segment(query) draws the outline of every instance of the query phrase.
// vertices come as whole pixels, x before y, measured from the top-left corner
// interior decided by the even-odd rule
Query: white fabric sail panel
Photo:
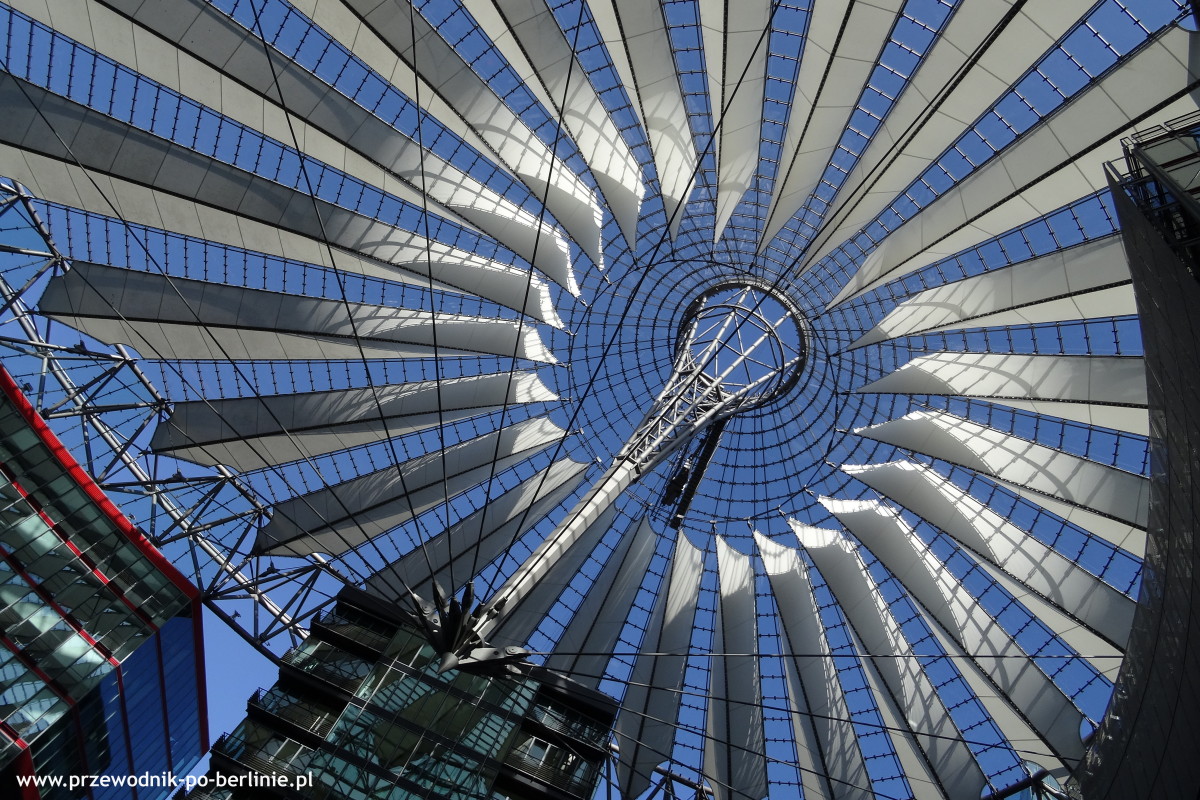
[[[328,237],[330,242],[342,248],[363,254],[417,274],[429,276],[431,269],[436,279],[445,283],[453,281],[456,291],[485,297],[544,321],[555,322],[553,312],[547,310],[552,304],[545,283],[519,267],[501,266],[496,262],[474,255],[459,262],[446,255],[463,251],[438,243],[432,243],[415,234],[321,201],[314,202],[303,195],[306,199],[298,201],[315,207],[320,218],[317,228],[302,233]],[[565,241],[544,230],[513,221],[518,230],[502,239],[499,232],[494,231],[497,241],[531,263],[552,280],[573,294],[579,293]]]
[[[906,590],[922,607],[925,617],[936,622],[989,678],[1014,707],[1023,711],[1032,726],[1061,759],[1077,759],[1084,751],[1078,730],[1085,716],[1000,624],[987,613],[977,600],[916,535],[895,510],[875,501],[842,501],[833,511],[837,517],[904,586]]]
[[[1020,400],[1008,398],[988,398],[991,403],[1035,414],[1057,417],[1087,425],[1109,428],[1141,436],[1149,436],[1149,414],[1145,409],[1135,406],[1109,406],[1075,403],[1046,402],[1033,400]]]
[[[1089,637],[1081,640],[1077,651],[1086,655],[1102,653],[1106,657],[1115,653],[1113,646],[1123,648],[1131,626],[1135,602],[1004,518],[928,466],[907,462],[891,462],[872,466],[843,465],[843,470],[895,502],[915,513],[974,553],[976,557],[991,563],[1074,618],[1073,626],[1082,623],[1105,639],[1108,645]]]
[[[291,142],[291,127],[310,154],[368,181],[392,190],[391,181],[363,173],[378,171],[381,164],[397,172],[398,159],[389,152],[415,149],[418,145],[273,50],[269,63],[263,45],[248,31],[200,0],[184,0],[186,10],[172,7],[188,24],[167,23],[151,4],[122,0],[111,4],[165,38],[161,39],[140,28],[133,31],[137,50],[105,54],[185,94],[204,93],[194,99],[219,103],[212,106],[280,141]],[[380,40],[340,5],[301,3],[317,24],[343,32],[342,42],[409,97],[419,96],[424,107],[477,150],[488,151],[488,146],[429,86],[413,87],[414,77]],[[599,206],[577,177],[568,174],[556,178],[555,204],[546,204],[586,252],[597,253],[599,240]],[[419,175],[408,175],[417,192],[427,187],[431,196],[460,212],[500,239],[506,226],[503,216],[491,218],[460,183],[458,172],[427,151],[424,176],[435,180],[422,186]],[[93,4],[89,13],[101,49],[108,30],[121,24],[108,22],[113,13]],[[370,162],[338,151],[341,141],[368,157]],[[167,40],[178,46],[178,62],[158,52],[169,47]],[[279,113],[274,103],[279,101],[293,113],[290,119]],[[147,65],[164,65],[165,73],[152,72]],[[205,62],[224,72],[212,77]],[[551,174],[549,155],[545,154],[544,174]],[[324,143],[318,130],[334,138]]]
[[[527,420],[426,455],[275,504],[271,521],[259,531],[256,548],[259,553],[298,555],[321,553],[340,555],[463,492],[561,440],[566,432],[545,417]]]
[[[176,232],[286,257],[293,254],[281,251],[281,238],[298,235],[320,250],[349,251],[353,256],[335,255],[337,267],[427,287],[432,268],[436,287],[485,297],[546,322],[559,324],[546,285],[522,269],[500,264],[417,236],[171,143],[32,86],[7,76],[0,79],[0,101],[13,111],[0,127],[0,139],[68,163],[77,159],[84,167],[152,188],[136,190],[139,201],[130,208],[112,191],[83,208],[113,215],[115,205],[123,220],[162,228],[178,222]],[[576,288],[565,243],[547,234],[536,254],[553,252],[553,258],[537,260],[537,266],[566,288]],[[509,241],[520,255],[534,257],[536,252],[520,243],[537,237],[537,231]],[[302,259],[333,267],[329,254]],[[72,206],[69,193],[44,198]],[[504,226],[521,224],[507,218],[514,209],[501,210]],[[421,206],[421,196],[407,188],[409,202]],[[219,224],[204,224],[205,219],[220,220]],[[32,108],[26,94],[39,104]],[[396,271],[392,266],[426,278]]]
[[[169,417],[158,424],[150,443],[151,450],[211,466],[224,465],[245,471],[307,458],[496,411],[505,405],[554,401],[558,397],[532,372],[514,372],[330,391],[203,400],[175,403]]]
[[[328,237],[335,244],[346,246],[337,236],[346,228],[377,227],[389,232],[395,229],[299,191],[169,141],[7,75],[0,90],[13,113],[0,128],[0,139],[30,150],[153,187],[191,201],[231,211],[254,220],[320,239]],[[391,185],[393,195],[419,208],[423,197],[408,185]],[[377,232],[372,240],[387,240],[386,233]]]
[[[921,332],[1119,316],[1136,313],[1128,268],[1119,236],[1114,235],[915,293],[898,305],[851,346],[855,348]],[[1093,300],[1093,293],[1103,299]]]
[[[395,181],[396,165],[417,145],[307,71],[256,39],[253,34],[209,5],[186,0],[187,11],[199,13],[178,40],[168,41],[139,27],[133,29],[133,49],[119,46],[126,37],[106,37],[113,27],[130,29],[129,22],[103,6],[91,5],[88,14],[98,52],[186,96],[196,87],[219,104],[210,107],[288,147],[300,141],[306,154],[418,206],[422,205],[421,185]],[[470,205],[466,187],[456,195],[452,185],[465,177],[435,156],[428,156],[428,199],[443,203],[457,196],[459,204]],[[495,202],[501,199],[478,183],[475,187]]]
[[[533,328],[509,321],[424,312],[299,296],[78,262],[72,270],[50,282],[38,305],[41,313],[63,321],[105,342],[129,344],[147,357],[166,359],[282,360],[386,358],[432,356],[441,357],[486,354],[554,363],[554,359]]]
[[[915,358],[896,371],[856,390],[860,392],[870,392],[1035,399],[1100,404],[1145,406],[1147,401],[1144,363],[1142,357],[1013,354],[962,352],[937,352]]]
[[[391,243],[383,243],[382,251],[399,259],[398,267],[306,236],[252,220],[219,208],[204,205],[142,185],[78,167],[67,162],[0,144],[0,160],[4,161],[8,175],[30,189],[38,197],[46,201],[107,215],[119,213],[123,221],[159,229],[169,229],[179,234],[273,256],[428,288],[431,280],[407,270],[411,266],[420,266],[419,272],[428,275],[426,252],[431,252],[436,271],[451,266],[451,277],[466,286],[472,286],[472,261],[457,265],[466,268],[454,273],[454,254],[463,252],[438,243],[429,243],[415,235],[395,230]],[[540,314],[529,311],[536,319],[552,313],[553,304],[543,282],[534,278],[530,296],[538,299],[526,308],[542,310]],[[511,271],[524,283],[528,281],[528,271],[509,267],[469,254],[480,266],[500,272]],[[453,286],[434,278],[431,285],[435,290],[464,293],[462,286]],[[486,287],[495,281],[485,276],[478,283]],[[546,316],[547,321],[559,326],[556,316]]]
[[[454,293],[474,295],[525,314],[534,319],[561,329],[562,325],[547,283],[522,266],[505,264],[452,246],[380,224],[363,225],[359,222],[353,238],[343,236],[341,245],[371,256],[371,260],[356,261],[346,264],[346,259],[337,258],[340,269],[392,280],[399,280],[425,288],[440,288]],[[353,267],[359,263],[373,266],[370,272]],[[351,222],[359,220],[338,214],[330,216]],[[331,231],[334,219],[328,219],[325,228]],[[385,268],[373,267],[378,263],[386,264]]]
[[[856,430],[857,435],[919,452],[972,469],[983,474],[1054,497],[1144,528],[1148,514],[1149,482],[1146,478],[1028,441],[944,412],[934,411],[916,411],[901,418]]]
[[[1003,481],[996,482],[1026,500],[1041,507],[1094,536],[1118,548],[1125,550],[1138,558],[1143,558],[1146,550],[1146,531],[1144,526],[1138,526],[1056,499],[1045,494]]]
[[[432,597],[431,584],[435,580],[444,591],[457,595],[480,568],[500,556],[577,488],[584,478],[588,465],[567,459],[554,462],[505,492],[490,499],[486,504],[369,577],[365,584],[366,590],[396,601],[406,596],[406,586],[427,600]]]
[[[1165,102],[1181,98],[1198,79],[1200,67],[1189,66],[1189,32],[1176,25],[1145,45],[1118,69],[1097,81],[892,232],[830,303],[830,307],[917,270],[923,265],[1036,218],[1105,186],[1102,164],[1121,156],[1120,138],[1139,127],[1147,117],[1169,118],[1177,109],[1159,107]],[[1185,99],[1178,113],[1196,104]]]
[[[930,626],[933,636],[952,661],[973,694],[1006,740],[1019,750],[1022,759],[1030,761],[1047,770],[1061,782],[1065,780],[1077,760],[1060,752],[1037,731],[1023,709],[1015,705],[972,658],[972,654],[968,652],[948,633],[937,626]],[[1068,738],[1066,744],[1076,747]]]
[[[200,54],[220,45],[213,40],[220,32],[236,41],[235,53],[222,66],[226,73],[259,92],[246,99],[249,105],[267,105],[277,102],[292,113],[263,132],[290,146],[295,135],[306,154],[418,207],[433,206],[433,211],[465,221],[468,228],[484,232],[527,260],[571,292],[577,294],[566,243],[554,228],[426,150],[273,49],[269,59],[261,44],[248,32],[210,8],[204,14],[212,17]],[[354,247],[336,234],[348,223],[337,218],[350,215],[329,205],[323,209],[324,231],[340,244]],[[363,243],[387,241],[391,226],[375,223],[370,234],[358,236],[359,249],[375,256]],[[598,232],[591,229],[580,244],[595,255],[598,245]],[[268,121],[279,117],[268,106],[260,116]],[[359,218],[356,225],[371,224]]]
[[[811,13],[789,119],[781,153],[781,175],[772,198],[760,245],[764,247],[803,206],[818,184],[882,52],[903,2],[895,0],[882,2],[817,3]]]
[[[546,667],[566,674],[576,681],[594,689],[599,685],[654,554],[657,537],[647,517],[643,517],[632,532],[626,530],[556,644],[553,653],[545,662]]]
[[[578,294],[569,263],[563,265],[568,249],[559,231],[525,208],[510,201],[400,133],[313,76],[308,71],[284,61],[282,55],[276,54],[275,62],[285,62],[278,90],[263,86],[262,91],[278,95],[280,103],[309,122],[301,132],[306,152],[418,206],[429,205],[446,209],[528,260],[574,294]],[[599,233],[593,217],[586,228],[573,234],[581,248],[594,259],[599,259]],[[251,64],[236,77],[246,80],[257,71]],[[313,125],[334,138],[323,141],[312,129]],[[369,163],[347,152],[347,147],[365,156]],[[299,109],[296,98],[307,100]]]
[[[509,645],[524,645],[536,630],[565,589],[578,574],[586,559],[594,551],[611,527],[616,511],[616,507],[610,507],[588,526],[581,536],[556,558],[532,590],[511,602],[502,610],[501,621],[492,629],[489,641],[498,646]]]
[[[617,772],[619,785],[625,797],[638,797],[649,788],[654,768],[670,758],[681,696],[703,568],[703,554],[680,534],[676,540],[668,576],[659,590],[626,690],[614,729],[618,750]]]
[[[953,14],[845,180],[828,223],[818,237],[813,252],[821,255],[806,262],[811,264],[871,220],[946,150],[970,123],[981,116],[1094,5],[1094,0],[1065,0],[1053,3],[1003,1],[999,2],[974,2]]]
[[[953,798],[978,797],[985,783],[985,779],[936,689],[922,667],[856,548],[844,539],[825,547],[805,547],[861,642],[862,653],[876,657],[865,659],[878,673],[898,708],[913,739],[927,759],[946,796]],[[822,497],[821,502],[835,514],[844,510],[843,502]]]
[[[635,241],[638,216],[645,189],[640,166],[587,76],[587,72],[574,56],[570,42],[544,0],[464,0],[463,5],[535,96],[565,126],[591,170],[605,197],[606,203],[629,243]]]
[[[686,200],[694,184],[697,154],[661,5],[640,0],[595,0],[587,4],[623,86],[630,95],[634,110],[640,117],[650,145],[672,235],[676,233],[683,216],[679,208]]]
[[[876,659],[867,658],[861,660],[862,671],[869,691],[879,712],[881,729],[887,736],[900,764],[900,771],[912,790],[913,796],[922,800],[959,800],[950,795],[919,745],[915,737],[907,733],[909,726],[900,707],[888,688],[876,663]],[[856,651],[860,653],[869,652],[854,630],[850,629],[849,634]],[[878,795],[868,794],[872,800]]]
[[[714,241],[720,238],[728,221],[754,178],[758,165],[768,55],[771,6],[767,0],[698,0],[698,8],[709,88],[709,100],[714,123],[715,154],[717,163],[717,193]]]
[[[1141,357],[1004,354],[957,352],[938,352],[911,360],[898,370],[856,390],[860,392],[977,397],[1015,408],[1147,435],[1149,426],[1144,362]]]
[[[773,594],[785,637],[784,651],[792,654],[785,662],[789,704],[793,711],[792,726],[799,756],[805,760],[802,781],[806,797],[846,800],[860,800],[870,783],[843,689],[821,621],[808,570],[795,549],[781,545],[756,532],[755,538]]]
[[[436,31],[408,3],[355,0],[336,4],[317,0],[300,0],[293,4],[304,9],[308,16],[344,43],[378,73],[385,76],[410,99],[417,100],[438,121],[482,153],[493,152],[496,161],[528,186],[584,250],[597,258],[603,212],[595,193],[522,122]]]
[[[710,667],[710,681],[707,703],[703,771],[716,800],[760,800],[768,794],[762,710],[760,706],[762,691],[758,659],[757,623],[754,584],[755,577],[749,556],[739,553],[718,536],[717,549],[719,590]]]
[[[1116,681],[1124,655],[1123,648],[1111,644],[1077,619],[1064,612],[1059,605],[1052,603],[1043,596],[1031,590],[1027,584],[1017,581],[1012,575],[989,562],[980,560],[976,563],[995,581],[1024,606],[1033,616],[1052,630],[1073,650],[1080,654],[1079,661],[1085,660],[1109,681]]]

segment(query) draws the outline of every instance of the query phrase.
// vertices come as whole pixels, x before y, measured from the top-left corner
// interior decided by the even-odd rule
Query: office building
[[[385,797],[395,800],[425,798],[541,800],[590,799],[606,766],[616,701],[543,668],[527,666],[519,670],[475,674],[455,669],[442,672],[438,656],[410,615],[359,590],[345,589],[333,611],[313,623],[309,639],[284,657],[277,683],[250,698],[244,723],[215,742],[208,781],[187,796],[192,800],[226,800],[255,796],[342,798]]]
[[[167,776],[185,776],[208,748],[199,594],[125,518],[60,443],[11,377],[0,367],[0,493],[3,497],[0,525],[0,786],[5,796],[27,800],[61,798],[162,798],[176,791]],[[18,779],[34,776],[63,780],[64,787],[19,785]],[[145,785],[131,787],[119,782],[138,776]],[[90,786],[90,778],[111,781],[108,785]]]

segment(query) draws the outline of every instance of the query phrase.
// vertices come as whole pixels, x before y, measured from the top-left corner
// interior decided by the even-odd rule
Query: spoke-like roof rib
[[[668,576],[659,593],[647,624],[640,654],[635,661],[622,702],[623,713],[618,717],[615,731],[619,754],[617,770],[621,790],[629,796],[637,797],[650,786],[653,768],[669,759],[675,718],[679,708],[697,602],[700,580],[703,570],[702,553],[683,536],[676,539]]]
[[[947,395],[985,398],[995,403],[1144,435],[1148,433],[1145,372],[1141,357],[1066,356],[940,352],[914,359],[899,370],[861,388],[859,392],[883,392],[922,395]]]
[[[365,585],[369,589],[389,598],[406,598],[408,589],[425,598],[431,598],[430,584],[435,581],[446,591],[456,594],[472,579],[479,566],[491,563],[524,535],[578,486],[583,479],[587,465],[568,460],[554,462],[511,489],[491,498],[489,503],[411,550],[402,558],[369,577]]]
[[[632,532],[625,532],[559,640],[556,653],[547,659],[546,666],[564,672],[577,681],[594,688],[599,685],[654,554],[656,534],[648,519],[643,518]]]
[[[786,650],[793,654],[786,662],[790,704],[794,710],[793,723],[798,749],[811,772],[804,772],[804,790],[823,798],[864,798],[869,781],[858,739],[853,729],[849,707],[828,640],[823,627],[808,568],[795,549],[775,542],[760,534],[756,539],[786,637]]]
[[[260,531],[257,547],[263,552],[340,554],[391,529],[422,512],[443,503],[484,480],[558,441],[564,431],[545,418],[535,418],[430,454],[279,503],[271,522]]]

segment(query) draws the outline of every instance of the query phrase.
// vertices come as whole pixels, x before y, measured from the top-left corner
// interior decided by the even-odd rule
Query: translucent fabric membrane
[[[774,2],[770,0],[81,0],[68,4],[16,0],[0,7],[0,229],[4,365],[100,482],[251,642],[281,653],[346,582],[392,600],[467,587],[496,612],[488,634],[622,700],[604,791],[634,798],[662,790],[738,798],[974,798],[1044,772],[1065,781],[1111,697],[1138,591],[1147,520],[1147,403],[1137,310],[1101,168],[1132,130],[1195,110],[1190,11],[1181,0]],[[718,427],[631,472],[620,491],[598,491],[676,371],[679,338],[698,298],[720,286],[754,287],[731,330],[700,316],[701,340],[768,341],[774,355],[740,365],[749,384],[784,362],[801,366]],[[703,369],[724,374],[721,347]]]

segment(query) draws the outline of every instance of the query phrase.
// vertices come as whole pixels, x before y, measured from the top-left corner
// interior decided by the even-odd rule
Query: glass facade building
[[[308,641],[284,656],[277,684],[252,696],[244,723],[214,744],[210,785],[193,791],[189,800],[259,797],[265,790],[281,795],[325,798],[409,800],[417,798],[543,800],[591,797],[599,783],[617,703],[604,695],[537,666],[498,676],[439,669],[439,656],[405,613],[359,590],[342,590],[336,608],[314,624]]]
[[[0,625],[0,794],[25,798],[136,798],[142,800],[167,796],[172,789],[165,775],[186,775],[207,748],[199,595],[112,504],[56,438],[7,372],[0,369]],[[18,779],[34,775],[69,779],[87,776],[158,776],[146,786],[19,786]]]

